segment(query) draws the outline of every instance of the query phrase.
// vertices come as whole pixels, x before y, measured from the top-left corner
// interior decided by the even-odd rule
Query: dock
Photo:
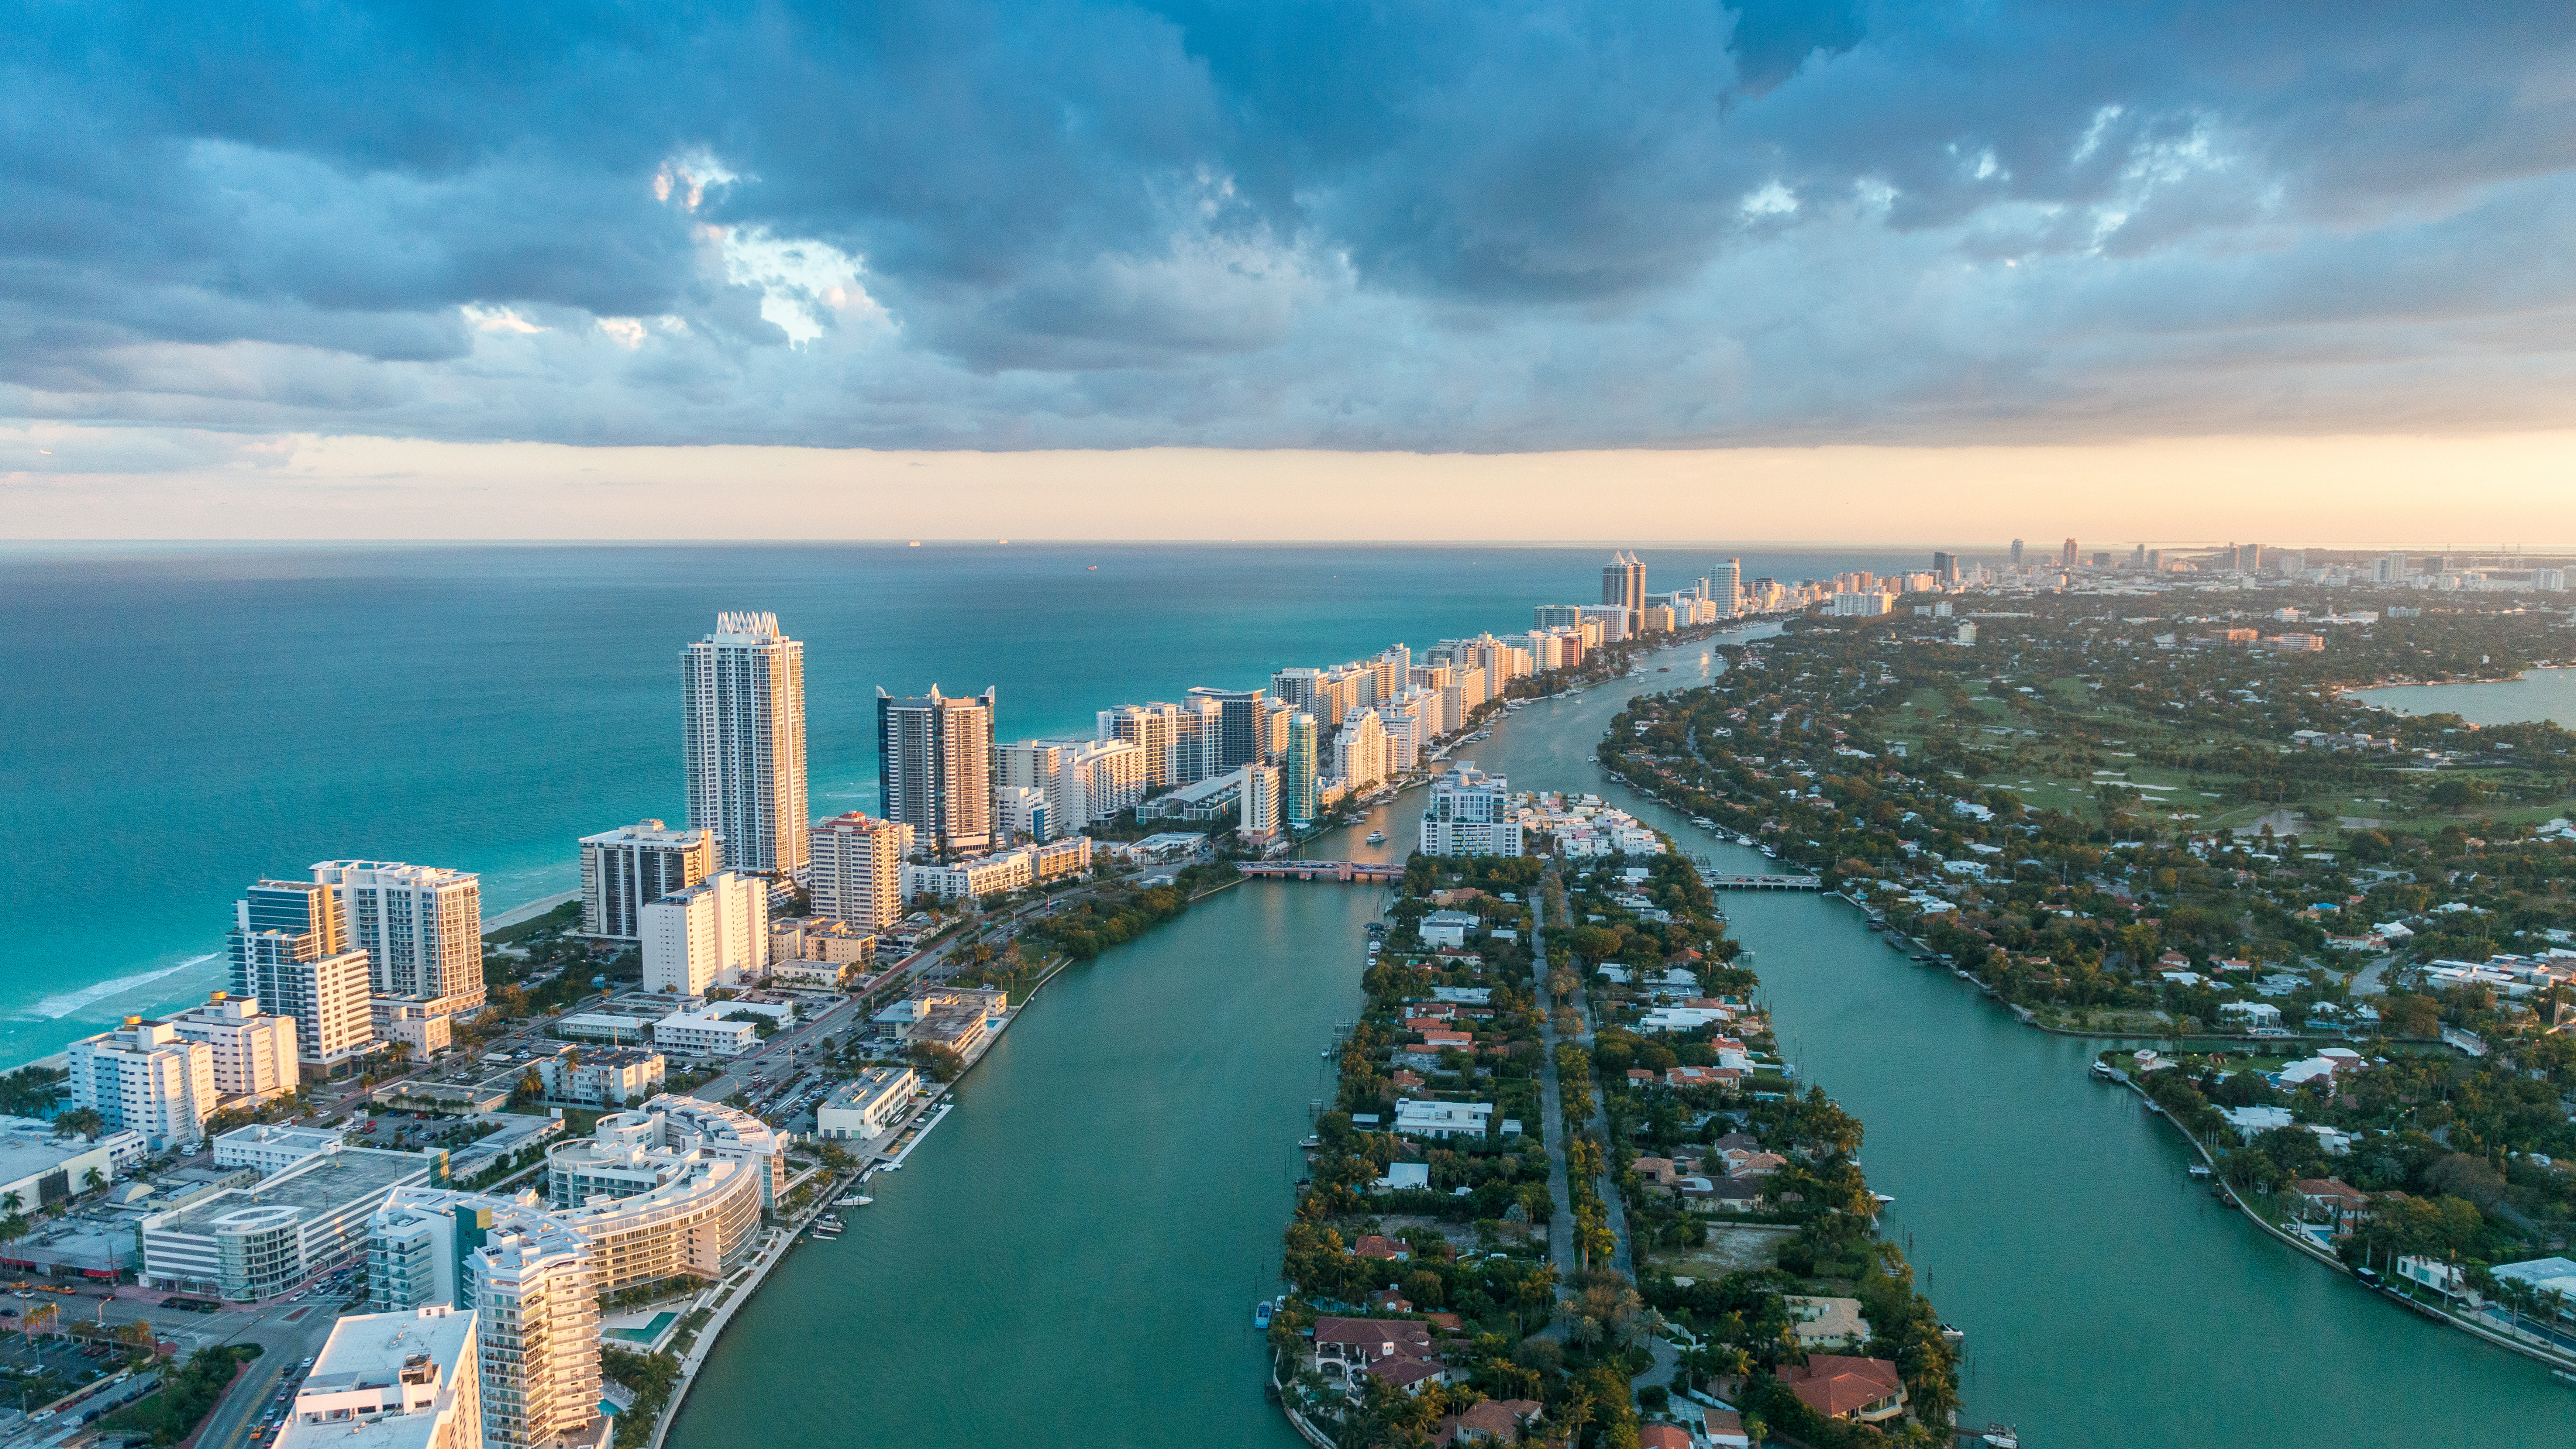
[[[1763,890],[1818,891],[1822,889],[1821,877],[1813,875],[1761,875],[1707,874],[1703,877],[1706,884],[1715,890]]]

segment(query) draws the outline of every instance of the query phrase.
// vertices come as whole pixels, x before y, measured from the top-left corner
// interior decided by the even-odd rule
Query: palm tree
[[[85,1190],[95,1192],[107,1186],[107,1180],[99,1167],[93,1166],[84,1172],[83,1183]]]

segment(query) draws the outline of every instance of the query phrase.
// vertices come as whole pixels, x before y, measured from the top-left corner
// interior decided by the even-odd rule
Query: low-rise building
[[[666,1060],[659,1051],[639,1048],[609,1048],[584,1051],[569,1050],[540,1060],[536,1067],[545,1097],[554,1102],[585,1107],[621,1106],[657,1095],[666,1076]]]
[[[395,1313],[356,1315],[339,1319],[300,1385],[271,1449],[478,1449],[482,1442],[480,1379],[475,1313],[442,1303]]]
[[[680,1008],[675,1001],[673,1010],[648,1015],[625,1011],[602,1011],[568,1014],[557,1019],[552,1028],[556,1035],[571,1039],[604,1042],[614,1045],[641,1044],[653,1041],[653,1027]]]
[[[24,1118],[0,1117],[0,1196],[15,1196],[23,1211],[31,1213],[116,1180],[141,1162],[148,1147],[141,1133],[126,1128],[105,1132],[93,1140],[57,1133],[50,1123]]]
[[[1473,913],[1451,910],[1439,910],[1428,913],[1419,923],[1418,930],[1425,945],[1463,948],[1469,934],[1481,928],[1481,918]]]
[[[1784,1371],[1788,1385],[1799,1399],[1824,1418],[1850,1418],[1865,1423],[1882,1423],[1904,1414],[1908,1398],[1895,1364],[1887,1361],[1827,1354],[1811,1354],[1803,1365],[1789,1366]]]
[[[1397,1102],[1392,1131],[1404,1135],[1433,1138],[1464,1136],[1480,1137],[1487,1136],[1493,1105],[1489,1103],[1407,1100]]]
[[[1008,993],[1002,989],[942,987],[924,990],[881,1011],[873,1019],[877,1024],[892,1026],[898,1045],[925,1043],[941,1046],[963,1055],[982,1042],[1008,1011]]]
[[[683,1058],[729,1057],[739,1055],[757,1043],[757,1029],[752,1021],[728,1017],[722,1003],[695,1011],[679,1012],[652,1024],[652,1041],[658,1049]]]
[[[872,1068],[833,1091],[816,1109],[816,1137],[826,1140],[867,1140],[879,1137],[900,1121],[919,1080],[911,1067],[883,1066]]]
[[[1802,1350],[1855,1349],[1866,1345],[1871,1335],[1871,1327],[1863,1316],[1860,1301],[1854,1298],[1789,1295],[1782,1300],[1789,1313],[1791,1332]]]
[[[147,1215],[141,1222],[142,1281],[147,1286],[239,1302],[274,1297],[364,1244],[369,1219],[397,1188],[429,1183],[444,1174],[444,1152],[420,1154],[344,1147],[319,1152],[283,1172],[246,1187],[230,1189],[175,1210]]]
[[[219,1167],[250,1167],[264,1176],[278,1174],[319,1153],[342,1147],[346,1134],[342,1129],[310,1128],[255,1123],[216,1137],[212,1145],[213,1162]]]
[[[377,996],[369,998],[370,1021],[377,1041],[404,1044],[412,1061],[424,1061],[452,1045],[452,1012],[440,1009],[440,1003],[405,997]]]

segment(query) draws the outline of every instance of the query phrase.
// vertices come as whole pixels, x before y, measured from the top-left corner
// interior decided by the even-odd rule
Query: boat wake
[[[78,990],[44,998],[25,1010],[20,1019],[58,1020],[99,1001],[120,995],[144,985],[217,959],[221,953],[210,952],[165,968],[107,980]]]

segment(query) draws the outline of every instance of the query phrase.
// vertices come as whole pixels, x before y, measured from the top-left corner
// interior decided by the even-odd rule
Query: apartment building
[[[854,811],[816,823],[811,834],[811,867],[809,873],[809,904],[814,914],[874,933],[890,930],[902,914],[904,862],[912,852],[915,836],[911,826]]]
[[[752,875],[728,870],[644,907],[642,928],[643,986],[648,991],[700,997],[712,985],[731,985],[767,970],[769,940],[767,884]]]
[[[664,896],[694,886],[720,867],[715,832],[702,828],[671,830],[658,818],[645,821],[581,839],[582,929],[585,935],[614,940],[640,940],[642,908]]]
[[[313,880],[332,888],[339,905],[347,946],[367,952],[371,992],[377,995],[403,997],[430,1003],[435,1014],[448,1015],[480,1007],[486,998],[482,972],[482,923],[478,877],[468,872],[396,862],[347,860],[316,863],[312,868]]]

